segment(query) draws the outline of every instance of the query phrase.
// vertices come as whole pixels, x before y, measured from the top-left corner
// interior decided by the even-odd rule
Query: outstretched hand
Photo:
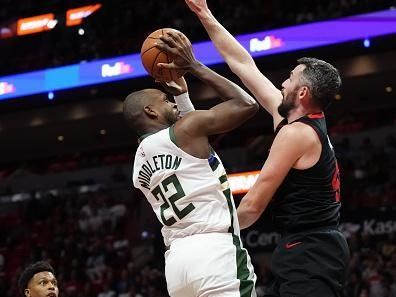
[[[188,6],[194,13],[198,14],[201,12],[205,11],[209,11],[206,0],[185,0],[185,1]]]
[[[169,69],[175,69],[184,70],[188,71],[190,69],[196,64],[198,63],[193,53],[191,42],[181,33],[167,32],[165,35],[160,37],[162,42],[156,45],[159,49],[167,52],[172,55],[173,59],[172,63],[159,63],[158,67]]]

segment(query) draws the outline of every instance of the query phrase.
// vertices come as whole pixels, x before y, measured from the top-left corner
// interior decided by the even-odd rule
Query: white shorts
[[[250,258],[247,252],[243,247],[239,238],[231,233],[209,233],[207,234],[198,234],[179,239],[173,241],[170,248],[165,254],[165,271],[168,290],[170,297],[241,297],[251,297],[256,296],[255,287],[256,278]]]

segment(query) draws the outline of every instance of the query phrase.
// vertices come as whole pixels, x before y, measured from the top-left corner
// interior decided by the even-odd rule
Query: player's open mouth
[[[54,293],[51,293],[47,294],[47,297],[56,297],[56,294]]]

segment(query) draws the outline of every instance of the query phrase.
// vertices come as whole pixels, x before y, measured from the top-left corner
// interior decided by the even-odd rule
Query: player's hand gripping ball
[[[141,60],[144,67],[149,74],[155,79],[161,81],[167,82],[174,81],[178,78],[182,77],[185,73],[185,71],[181,70],[161,68],[156,65],[159,63],[171,63],[173,60],[173,56],[169,53],[161,50],[156,47],[156,43],[162,43],[160,36],[165,36],[167,32],[172,31],[176,33],[181,33],[180,31],[170,28],[163,28],[155,31],[150,34],[143,43],[141,49]]]

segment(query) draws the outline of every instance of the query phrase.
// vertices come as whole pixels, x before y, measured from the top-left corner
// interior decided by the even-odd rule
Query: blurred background
[[[142,194],[133,188],[131,180],[133,155],[137,146],[136,135],[125,127],[121,113],[122,101],[131,91],[156,85],[149,76],[122,77],[139,69],[128,62],[129,55],[139,53],[141,45],[147,35],[158,28],[171,27],[184,32],[193,43],[208,41],[208,37],[197,19],[183,1],[61,0],[46,1],[20,0],[0,0],[0,169],[0,296],[11,297],[20,295],[15,283],[21,271],[28,263],[39,260],[49,260],[56,270],[62,297],[168,297],[164,275],[163,245],[159,224]],[[396,297],[396,17],[385,16],[387,27],[392,33],[364,37],[322,46],[255,56],[259,68],[277,85],[281,85],[300,56],[310,56],[325,59],[339,68],[344,82],[342,90],[327,113],[328,128],[341,169],[342,229],[350,244],[351,258],[345,297]],[[207,0],[213,12],[232,34],[239,35],[320,22],[380,11],[394,11],[395,0],[243,0]],[[257,116],[235,131],[214,137],[212,143],[232,177],[235,202],[239,202],[265,160],[272,138],[272,120],[262,109]],[[269,265],[270,255],[279,237],[265,214],[261,220],[242,234],[245,245],[251,253],[258,277],[257,290],[259,297],[272,278]],[[219,102],[213,91],[191,76],[186,75],[195,109],[205,109]],[[70,80],[67,64],[82,68],[101,64],[102,77],[91,84],[67,87]],[[217,61],[209,66],[240,84],[224,63]],[[26,92],[21,96],[13,75],[23,75]],[[34,91],[42,80],[51,81],[54,88]],[[38,76],[41,80],[24,80],[30,73]],[[372,16],[363,20],[375,21],[380,18]],[[106,77],[118,78],[111,81],[99,80]],[[320,32],[312,38],[323,39]],[[200,52],[199,57],[205,58],[206,52]]]

